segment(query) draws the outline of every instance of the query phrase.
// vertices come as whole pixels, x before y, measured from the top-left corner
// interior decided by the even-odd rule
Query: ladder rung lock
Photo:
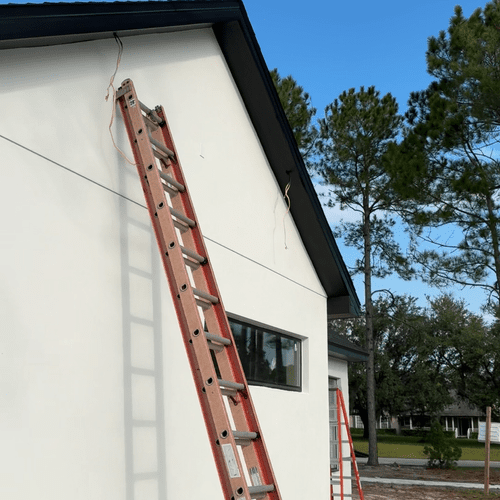
[[[184,261],[185,265],[190,267],[195,270],[199,268],[201,264],[192,260],[188,259],[189,258],[184,257]]]
[[[205,332],[205,335],[208,340],[214,342],[225,345],[229,345],[231,344],[231,340],[218,335],[212,334],[208,332]]]
[[[220,345],[221,344],[216,344],[210,341],[207,342],[207,343],[210,350],[217,352],[221,352],[224,350],[224,346]]]
[[[161,123],[161,120],[154,111],[149,108],[143,103],[140,100],[139,103],[141,109],[150,119],[154,121],[158,124]]]
[[[218,298],[206,292],[193,288],[193,293],[200,298],[212,303],[212,304],[216,304],[220,301],[219,300]]]
[[[170,160],[170,157],[159,150],[154,148],[152,148],[153,155],[158,159],[166,162]]]
[[[159,172],[161,178],[176,188],[178,191],[183,192],[185,191],[185,186],[178,182],[170,176],[162,171]]]
[[[197,298],[195,298],[196,304],[204,310],[205,310],[209,309],[212,305],[211,303]]]
[[[179,212],[170,207],[169,207],[171,215],[183,222],[190,227],[194,227],[195,226],[195,222]]]
[[[249,492],[252,499],[257,498],[261,498],[265,497],[267,493],[274,491],[274,485],[261,485],[259,486],[252,486],[248,487]]]
[[[154,118],[156,118],[147,113],[146,114],[142,116],[147,127],[154,131],[156,131],[157,130],[159,126],[156,122]]]

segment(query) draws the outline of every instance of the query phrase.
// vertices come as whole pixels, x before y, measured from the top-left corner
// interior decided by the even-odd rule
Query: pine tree
[[[328,204],[332,206],[339,205],[341,209],[349,209],[359,213],[360,222],[342,222],[334,233],[344,238],[345,243],[358,249],[361,254],[355,265],[354,272],[364,274],[365,295],[366,343],[369,353],[367,368],[367,405],[369,429],[369,465],[378,464],[377,452],[374,359],[374,340],[373,327],[374,315],[372,297],[372,277],[384,277],[397,270],[403,277],[409,277],[407,263],[393,236],[392,230],[396,222],[390,215],[393,203],[390,176],[385,172],[383,159],[390,144],[396,141],[402,122],[395,99],[389,94],[382,97],[374,87],[362,88],[358,93],[353,89],[345,91],[325,109],[325,118],[319,120],[320,127],[319,156],[317,170],[327,187]]]

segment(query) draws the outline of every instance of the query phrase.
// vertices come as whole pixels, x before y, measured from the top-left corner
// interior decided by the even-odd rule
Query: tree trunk
[[[359,410],[359,415],[363,424],[363,436],[364,440],[369,438],[368,431],[369,427],[368,422],[368,418],[366,408],[364,410],[360,411]]]
[[[494,209],[494,203],[492,197],[491,192],[488,192],[487,197],[487,202],[489,226],[491,233],[493,252],[494,260],[494,264],[496,279],[497,303],[497,308],[499,305],[499,298],[498,291],[500,288],[500,255],[499,240],[497,218]],[[500,314],[498,311],[497,314]]]
[[[370,218],[367,199],[364,214],[364,262],[365,294],[366,322],[366,336],[367,348],[369,352],[367,366],[367,402],[368,424],[369,455],[367,464],[371,466],[378,465],[377,439],[376,430],[376,412],[375,389],[374,337],[373,334],[373,309],[371,285],[371,245]]]

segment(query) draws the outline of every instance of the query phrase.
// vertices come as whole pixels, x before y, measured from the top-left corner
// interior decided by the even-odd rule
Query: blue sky
[[[425,57],[428,37],[438,35],[440,30],[446,30],[457,4],[461,5],[465,16],[469,17],[475,9],[486,5],[478,0],[421,0],[414,2],[398,0],[360,0],[353,2],[334,0],[287,1],[283,0],[245,0],[245,6],[268,67],[277,68],[281,76],[292,75],[311,96],[313,106],[317,108],[317,115],[321,117],[326,106],[347,89],[374,85],[383,95],[389,92],[397,99],[401,112],[405,111],[410,92],[426,88],[432,79],[427,73]],[[425,305],[425,295],[439,295],[439,290],[432,289],[418,281],[406,282],[394,277],[374,281],[373,290],[388,288],[395,293],[408,293],[421,298],[420,304]],[[448,290],[465,299],[473,311],[477,312],[485,296],[477,291],[461,290],[455,287]],[[352,264],[358,255],[354,249],[343,246],[340,239],[339,246],[347,265]],[[357,275],[354,281],[360,300],[364,303],[363,278]],[[325,210],[331,225],[341,217],[349,218],[348,214]]]
[[[461,5],[467,18],[477,7],[484,7],[486,0],[419,0],[412,2],[401,0],[342,0],[244,0],[244,4],[268,68],[277,68],[282,76],[292,75],[311,96],[313,106],[317,108],[317,116],[321,117],[326,106],[347,89],[374,85],[383,95],[389,92],[397,99],[401,112],[405,111],[409,92],[426,88],[432,79],[426,72],[425,54],[428,36],[437,36],[440,30],[446,30],[457,3]],[[409,283],[393,277],[380,281],[375,280],[373,289],[389,288],[395,293],[409,293],[422,298],[421,305],[425,304],[425,295],[435,295],[440,292],[416,281]],[[452,288],[456,295],[465,299],[477,313],[484,298],[481,293]],[[353,249],[345,247],[339,240],[339,247],[348,266],[353,263],[357,255]],[[348,214],[324,210],[331,225]],[[355,277],[354,282],[361,301],[363,303],[363,282],[361,277]],[[17,0],[0,0],[0,3],[29,3]],[[42,3],[44,0],[32,0],[30,3]],[[290,194],[293,198],[293,186]]]

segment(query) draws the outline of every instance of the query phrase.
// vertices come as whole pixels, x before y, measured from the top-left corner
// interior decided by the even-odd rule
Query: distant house
[[[478,431],[479,421],[484,420],[485,413],[478,408],[470,406],[465,401],[457,401],[444,409],[441,413],[439,419],[445,431],[453,431],[456,437],[464,437],[469,438],[471,433]],[[431,423],[431,418],[428,416],[406,414],[398,417],[392,416],[381,416],[377,422],[377,429],[395,429],[398,433],[403,429],[411,430],[425,428],[429,428]],[[355,415],[351,415],[351,425],[355,428],[362,428],[363,426],[360,418]]]
[[[361,308],[352,282],[301,157],[241,0],[195,1],[53,3],[0,6],[0,153],[2,160],[0,191],[1,216],[0,274],[2,309],[0,316],[0,438],[3,461],[0,498],[8,500],[137,500],[222,499],[222,493],[204,423],[168,286],[165,279],[137,173],[115,147],[108,131],[114,103],[104,99],[111,76],[118,66],[115,85],[130,77],[142,101],[149,106],[164,105],[224,304],[229,317],[282,497],[287,500],[329,498],[329,442],[328,381],[335,378],[347,394],[347,361],[357,353],[328,340],[326,318],[355,316]],[[131,153],[120,112],[111,124],[115,145],[130,159]],[[288,184],[290,205],[283,196]]]

